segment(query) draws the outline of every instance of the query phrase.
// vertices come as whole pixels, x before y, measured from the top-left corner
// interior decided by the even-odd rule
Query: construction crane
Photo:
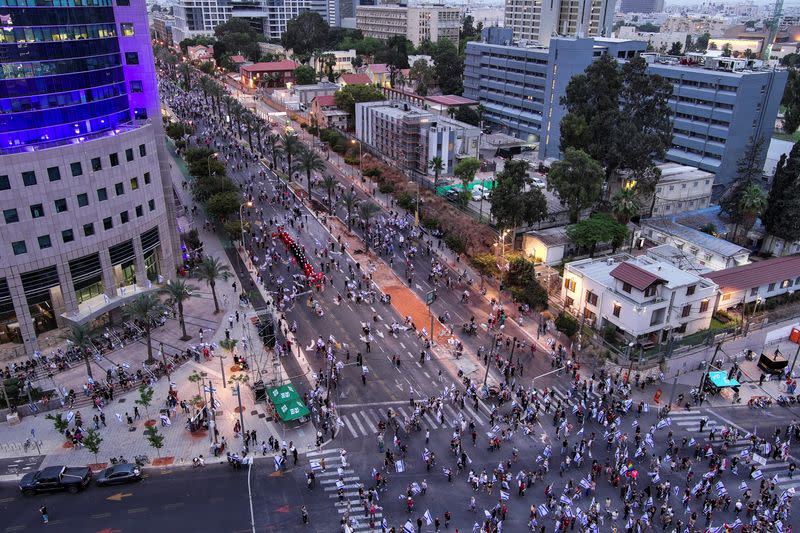
[[[763,44],[762,53],[762,60],[767,61],[770,59],[772,47],[775,41],[780,24],[782,14],[783,0],[776,0],[772,16],[767,22],[768,30],[767,36]]]

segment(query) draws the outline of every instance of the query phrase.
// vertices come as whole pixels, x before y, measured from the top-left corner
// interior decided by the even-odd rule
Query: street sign
[[[436,299],[436,295],[435,291],[430,291],[426,293],[426,305],[430,306],[435,300]]]

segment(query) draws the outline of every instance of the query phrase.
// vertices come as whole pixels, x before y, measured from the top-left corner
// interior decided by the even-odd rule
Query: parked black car
[[[136,482],[140,481],[142,478],[141,468],[135,464],[125,463],[115,465],[105,469],[97,476],[96,483],[99,486],[103,486]]]
[[[36,472],[27,474],[20,480],[19,487],[22,493],[27,496],[33,495],[42,492],[46,492],[67,491],[74,494],[86,488],[90,482],[92,475],[91,470],[87,467],[78,467],[52,466]]]

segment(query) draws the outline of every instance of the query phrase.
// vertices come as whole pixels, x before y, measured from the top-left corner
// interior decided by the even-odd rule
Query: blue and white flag
[[[743,481],[742,481],[739,486],[739,490],[744,491],[746,491],[748,488],[747,482]]]
[[[687,446],[694,446],[696,444],[696,440],[693,438],[691,438],[689,442],[688,441]]]
[[[562,495],[559,500],[562,504],[567,505],[571,505],[572,501],[565,495]]]
[[[396,473],[401,473],[405,471],[405,467],[404,462],[403,460],[397,460],[395,463]]]
[[[423,517],[425,520],[427,525],[432,525],[433,521],[433,519],[429,510],[426,510],[423,516]]]
[[[591,485],[591,484],[589,480],[584,478],[585,479],[581,479],[580,484],[584,489],[589,489]]]
[[[508,494],[510,493],[501,490],[500,493],[500,498],[502,501],[506,501],[509,500],[510,495]]]
[[[415,527],[410,520],[404,524],[403,529],[403,533],[416,533],[416,529]]]
[[[776,473],[771,480],[771,483],[773,483],[777,484],[778,482],[778,476]]]
[[[760,469],[755,469],[751,475],[752,478],[756,480],[761,479],[763,475]]]
[[[538,515],[541,517],[545,517],[549,514],[549,510],[545,504],[540,504],[537,508]]]

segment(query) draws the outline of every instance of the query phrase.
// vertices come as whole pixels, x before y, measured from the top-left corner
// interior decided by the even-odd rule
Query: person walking
[[[46,506],[43,506],[38,509],[40,513],[44,524],[46,524],[49,522],[49,518],[48,511]]]
[[[302,506],[300,511],[301,513],[301,518],[302,522],[304,525],[308,524],[309,520],[309,518],[307,510],[305,505],[303,506]]]

